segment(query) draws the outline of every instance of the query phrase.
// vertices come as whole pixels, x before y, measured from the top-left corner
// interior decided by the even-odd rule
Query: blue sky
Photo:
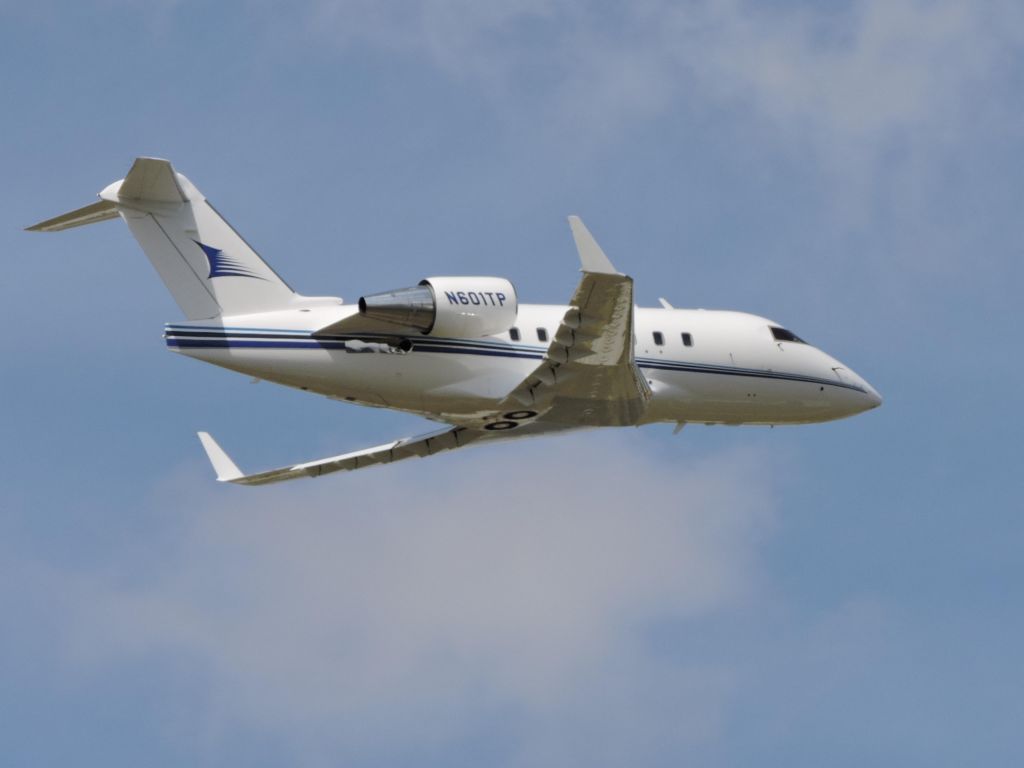
[[[4,426],[0,447],[0,750],[8,764],[287,765],[911,765],[1014,764],[1024,758],[1021,477],[1019,439],[1021,225],[1024,12],[1013,2],[665,2],[266,2],[0,2],[4,279],[1,284]],[[777,319],[858,370],[886,396],[884,408],[845,422],[791,429],[649,427],[511,444],[258,491],[216,485],[193,433],[208,428],[244,466],[256,469],[360,447],[423,429],[416,418],[322,401],[167,354],[159,336],[178,311],[121,223],[45,237],[20,231],[27,224],[85,203],[143,153],[171,158],[298,291],[353,298],[436,274],[507,275],[526,301],[563,302],[575,286],[577,264],[564,216],[580,213],[617,266],[635,276],[640,304],[741,308]]]

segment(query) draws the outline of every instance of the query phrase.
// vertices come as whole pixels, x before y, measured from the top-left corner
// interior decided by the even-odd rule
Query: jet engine
[[[359,313],[365,317],[396,325],[415,328],[425,335],[452,337],[480,337],[505,332],[515,324],[517,315],[517,299],[514,286],[507,279],[491,277],[434,277],[423,280],[416,286],[363,296],[358,301]]]

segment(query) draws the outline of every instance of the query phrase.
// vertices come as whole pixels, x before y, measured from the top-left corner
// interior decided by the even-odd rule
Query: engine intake
[[[465,337],[480,337],[505,332],[515,324],[517,315],[517,296],[513,285],[507,279],[491,277],[434,277],[423,280],[416,286],[368,295],[360,298],[358,303],[360,315],[395,325],[415,328],[425,335]]]

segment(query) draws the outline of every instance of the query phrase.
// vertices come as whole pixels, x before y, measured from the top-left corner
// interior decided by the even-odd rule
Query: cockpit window
[[[806,343],[805,341],[790,331],[779,327],[770,327],[773,336],[776,341],[783,341],[799,343]]]

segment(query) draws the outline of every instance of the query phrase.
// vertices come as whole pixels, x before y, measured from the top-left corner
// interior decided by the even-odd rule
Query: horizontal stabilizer
[[[118,217],[117,205],[113,201],[102,200],[97,202],[38,223],[26,228],[27,231],[40,232],[51,232],[60,231],[116,218]]]
[[[189,320],[207,320],[219,317],[282,310],[303,301],[210,204],[186,177],[176,172],[168,160],[139,156],[123,179],[111,183],[99,193],[101,201],[29,227],[30,231],[46,232],[57,231],[117,217],[123,219],[170,292]]]

